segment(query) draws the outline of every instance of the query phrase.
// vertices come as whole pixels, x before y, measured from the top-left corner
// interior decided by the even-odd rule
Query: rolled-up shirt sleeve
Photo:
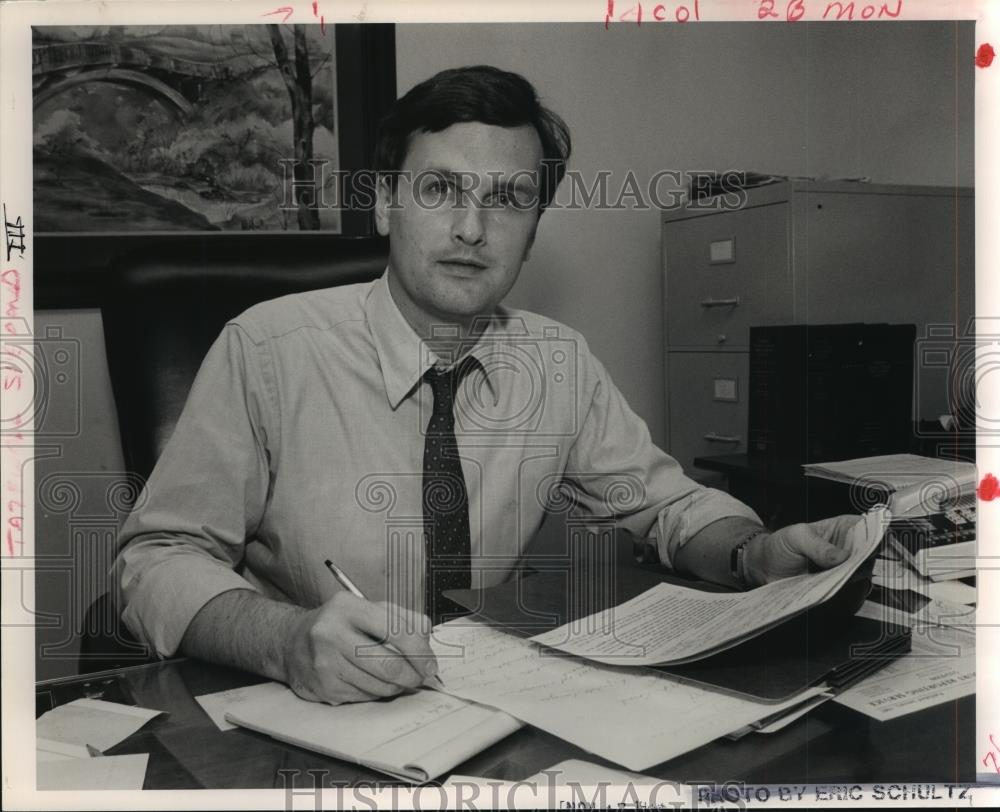
[[[677,550],[708,525],[723,518],[740,517],[759,523],[760,519],[751,508],[722,491],[702,486],[686,476],[678,462],[652,443],[646,423],[632,411],[600,362],[587,351],[583,339],[578,339],[582,346],[580,383],[582,420],[580,431],[570,452],[565,479],[572,485],[573,497],[579,506],[592,516],[614,518],[617,524],[639,538],[655,540],[661,562],[672,569]]]
[[[120,586],[124,619],[130,631],[163,657],[174,655],[191,620],[209,600],[229,590],[256,588],[235,571],[243,559],[246,541],[260,524],[267,500],[275,432],[268,429],[275,425],[266,350],[256,344],[238,324],[226,327],[205,357],[178,423],[136,505],[121,531],[113,575]]]

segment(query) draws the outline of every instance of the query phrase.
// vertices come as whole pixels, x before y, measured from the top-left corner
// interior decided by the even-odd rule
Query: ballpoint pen
[[[343,587],[356,597],[367,600],[366,596],[354,583],[346,573],[329,559],[326,559],[324,563],[338,582]],[[430,678],[436,680],[440,687],[444,687],[443,681],[438,674],[433,674]],[[387,648],[397,653],[403,654],[390,644],[386,643]]]

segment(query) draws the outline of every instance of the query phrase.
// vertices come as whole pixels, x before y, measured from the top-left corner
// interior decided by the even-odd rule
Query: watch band
[[[747,580],[745,569],[745,552],[746,548],[752,540],[763,534],[769,533],[766,528],[761,527],[753,530],[738,544],[732,550],[730,556],[730,571],[733,578],[739,585],[741,589],[745,591],[752,587]]]

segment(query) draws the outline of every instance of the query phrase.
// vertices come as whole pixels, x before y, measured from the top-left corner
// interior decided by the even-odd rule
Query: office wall
[[[485,62],[524,73],[571,126],[575,143],[572,166],[590,181],[598,170],[609,170],[617,180],[630,168],[642,180],[663,169],[744,169],[796,175],[869,176],[876,182],[939,185],[973,185],[972,26],[947,23],[837,24],[784,25],[730,24],[616,26],[606,32],[600,24],[397,26],[398,91],[402,92],[443,67]],[[652,210],[594,211],[552,211],[544,215],[535,249],[509,301],[513,305],[546,313],[582,331],[658,443],[664,440],[663,340],[658,211]],[[79,614],[102,587],[98,566],[88,574],[72,566],[75,546],[91,541],[106,550],[119,517],[105,497],[123,468],[97,310],[39,312],[35,331],[58,327],[65,338],[80,341],[80,404],[55,404],[56,409],[79,409],[81,434],[35,466],[36,482],[73,480],[80,496],[69,503],[49,496],[36,515],[37,552],[49,562],[37,580],[40,642],[54,647],[36,666],[39,679],[73,672]]]

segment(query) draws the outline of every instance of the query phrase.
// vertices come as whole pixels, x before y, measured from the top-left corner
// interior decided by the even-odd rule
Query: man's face
[[[473,122],[456,124],[438,133],[414,133],[398,180],[394,201],[386,180],[379,183],[376,222],[379,233],[390,237],[389,286],[398,307],[418,334],[429,338],[432,324],[469,324],[476,315],[491,314],[515,282],[534,239],[538,219],[537,184],[542,152],[539,136],[531,125],[507,128]]]

